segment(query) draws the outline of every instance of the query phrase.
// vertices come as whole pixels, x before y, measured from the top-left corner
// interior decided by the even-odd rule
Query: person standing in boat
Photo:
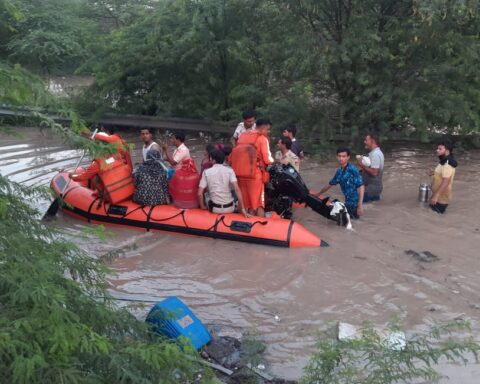
[[[232,193],[232,187],[237,196],[240,211],[248,218],[250,216],[245,209],[242,196],[235,173],[232,168],[224,164],[225,158],[225,153],[219,149],[215,149],[210,154],[210,158],[213,164],[211,168],[205,169],[201,177],[198,193],[198,201],[201,209],[207,209],[205,202],[204,194],[207,189],[209,193],[208,209],[213,213],[232,213],[235,209],[234,197]]]
[[[269,175],[266,167],[274,162],[270,151],[268,135],[272,126],[271,120],[264,118],[256,120],[256,129],[245,132],[241,134],[237,143],[230,156],[231,164],[238,180],[238,184],[242,193],[245,207],[250,214],[265,217],[265,198],[264,193],[265,185],[269,180]]]
[[[164,143],[162,146],[166,159],[175,170],[178,170],[182,168],[181,164],[183,160],[190,158],[190,154],[189,150],[185,144],[185,134],[182,132],[174,133],[171,139],[173,145],[176,147],[171,155],[168,151],[168,144]]]
[[[238,124],[234,132],[232,139],[232,145],[234,145],[235,146],[237,142],[240,135],[245,132],[251,130],[255,130],[256,126],[255,122],[256,116],[256,112],[252,110],[247,110],[242,113],[242,117],[243,121]]]
[[[153,138],[153,130],[150,128],[141,128],[140,132],[140,136],[142,143],[143,141],[142,152],[142,158],[144,162],[147,161],[147,153],[148,151],[153,149],[158,151],[160,155],[160,160],[162,160],[162,150],[158,143],[155,142]]]

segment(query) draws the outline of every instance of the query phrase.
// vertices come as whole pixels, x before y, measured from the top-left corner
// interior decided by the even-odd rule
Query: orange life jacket
[[[257,169],[261,166],[262,162],[260,158],[256,147],[256,143],[260,135],[256,130],[250,130],[241,134],[238,139],[237,144],[233,149],[230,155],[230,159],[231,165],[237,177],[250,179],[254,179],[257,173]]]
[[[129,152],[127,143],[119,136],[115,134],[109,135],[103,132],[98,132],[100,133],[95,134],[94,139],[103,141],[109,143],[113,143],[116,145],[118,152],[121,156],[123,160],[130,168],[130,172],[133,172],[133,167],[130,154]]]
[[[100,164],[100,170],[98,175],[103,185],[103,194],[105,201],[108,201],[113,204],[116,204],[133,196],[135,190],[134,185],[134,181],[131,172],[131,168],[126,164],[121,156],[115,155],[107,158],[99,160]]]

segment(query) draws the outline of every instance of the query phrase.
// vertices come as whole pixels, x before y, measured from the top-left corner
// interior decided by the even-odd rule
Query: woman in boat
[[[146,154],[146,161],[138,166],[133,174],[134,181],[136,189],[133,197],[133,201],[144,206],[152,206],[171,203],[170,202],[167,179],[167,172],[160,162],[161,160],[161,154],[155,149],[149,149]]]

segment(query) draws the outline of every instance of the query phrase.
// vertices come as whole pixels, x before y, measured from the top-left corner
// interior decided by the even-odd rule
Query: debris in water
[[[439,257],[429,251],[418,252],[413,250],[407,250],[406,249],[405,254],[412,257],[420,262],[431,262],[438,261]]]

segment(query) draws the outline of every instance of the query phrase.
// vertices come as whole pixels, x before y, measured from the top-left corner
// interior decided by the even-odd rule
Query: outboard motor
[[[293,202],[304,203],[322,216],[332,220],[336,221],[338,225],[346,226],[349,221],[347,217],[347,211],[340,209],[339,212],[332,216],[331,213],[333,206],[326,204],[329,199],[327,198],[323,200],[317,196],[310,193],[308,188],[299,174],[290,164],[286,165],[282,164],[275,164],[269,167],[270,181],[266,187],[267,204],[266,211],[274,211],[281,216],[288,219],[292,217],[292,206]]]

